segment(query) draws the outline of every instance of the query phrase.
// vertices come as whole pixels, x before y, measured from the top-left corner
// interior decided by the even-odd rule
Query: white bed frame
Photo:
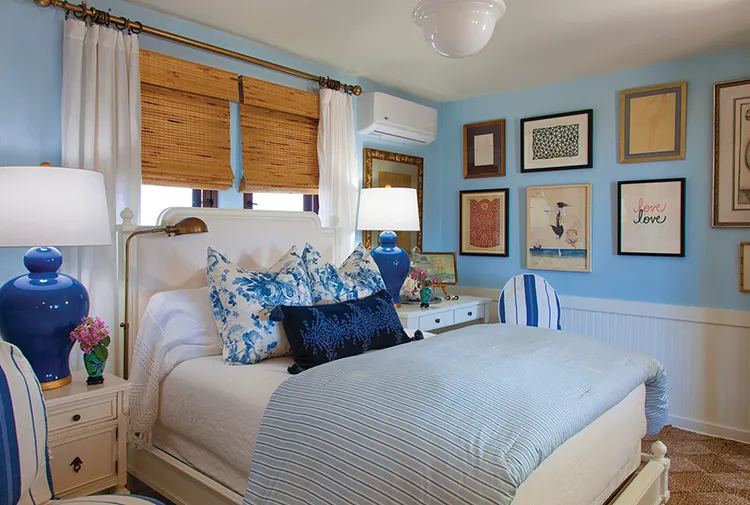
[[[149,299],[154,293],[167,290],[197,288],[207,285],[204,272],[207,246],[213,247],[241,266],[249,268],[268,266],[295,244],[301,251],[307,241],[315,246],[328,261],[332,257],[336,239],[335,230],[323,228],[317,215],[307,212],[279,212],[191,208],[171,208],[160,216],[160,225],[173,224],[186,217],[195,216],[205,220],[209,233],[168,238],[163,235],[143,235],[134,239],[131,253],[130,348],[122,351],[131,354],[141,317]],[[163,451],[149,444],[140,449],[128,448],[128,472],[177,505],[238,505],[242,503],[242,496]],[[649,454],[642,454],[642,468],[608,501],[608,505],[661,505],[669,500],[668,479],[669,462],[664,444],[655,441]],[[128,234],[139,229],[126,219],[119,231],[118,242],[121,248]],[[121,321],[124,303],[123,282],[121,277]]]

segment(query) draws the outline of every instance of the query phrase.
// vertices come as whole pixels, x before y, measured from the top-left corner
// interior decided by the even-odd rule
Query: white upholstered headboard
[[[161,214],[159,226],[171,225],[186,217],[198,217],[206,222],[209,233],[170,237],[160,234],[137,236],[131,243],[130,280],[130,348],[126,351],[130,355],[135,342],[141,317],[151,296],[160,291],[203,287],[207,284],[205,273],[207,247],[212,247],[243,268],[253,269],[269,267],[279,259],[293,245],[297,245],[300,255],[307,241],[316,247],[328,262],[332,259],[336,237],[334,228],[323,228],[317,215],[311,212],[291,212],[227,209],[189,208],[169,208]],[[120,249],[120,321],[124,321],[124,246],[127,236],[134,231],[145,229],[124,223],[120,228],[118,242]]]

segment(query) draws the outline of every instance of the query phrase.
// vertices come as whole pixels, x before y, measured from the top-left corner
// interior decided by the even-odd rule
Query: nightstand
[[[60,498],[80,497],[112,488],[119,494],[127,494],[126,484],[127,474],[126,454],[127,424],[127,395],[130,385],[127,381],[107,373],[103,384],[94,386],[86,385],[87,374],[84,370],[73,373],[73,380],[71,384],[58,389],[44,391],[49,435],[50,465],[55,493]]]
[[[459,300],[443,301],[431,304],[428,308],[420,308],[419,304],[403,304],[396,309],[400,320],[404,328],[426,331],[441,329],[473,321],[488,323],[490,315],[491,299],[467,296],[461,296]]]

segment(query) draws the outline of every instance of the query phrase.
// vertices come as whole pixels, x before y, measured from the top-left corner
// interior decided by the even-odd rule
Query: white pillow
[[[270,320],[269,313],[277,305],[295,306],[312,304],[308,277],[301,259],[296,252],[296,247],[292,247],[280,260],[266,271],[252,272],[236,266],[216,250],[209,248],[206,269],[214,318],[223,344],[223,356],[227,364],[254,364],[264,359],[286,355],[291,352],[288,340],[283,332],[283,325]]]

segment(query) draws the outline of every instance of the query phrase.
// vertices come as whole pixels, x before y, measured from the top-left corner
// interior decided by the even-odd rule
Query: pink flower
[[[70,334],[70,339],[79,343],[81,348],[86,355],[92,353],[97,345],[102,345],[106,347],[110,341],[109,329],[102,320],[97,317],[85,317],[80,325],[75,328]]]

